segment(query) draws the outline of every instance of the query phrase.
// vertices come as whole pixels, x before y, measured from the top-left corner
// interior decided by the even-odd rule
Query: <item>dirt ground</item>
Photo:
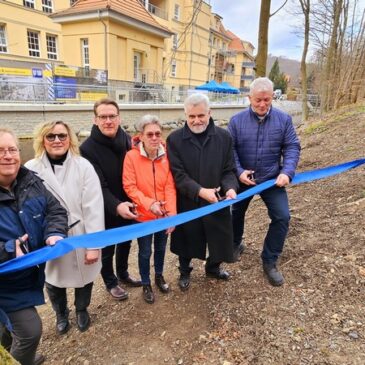
[[[234,365],[257,364],[304,365],[308,364],[355,365],[365,364],[365,175],[364,165],[341,175],[307,184],[292,186],[288,189],[292,216],[290,231],[280,265],[287,282],[280,288],[271,287],[263,276],[260,259],[262,244],[268,223],[265,207],[259,198],[252,202],[247,218],[246,244],[247,248],[240,261],[226,267],[232,274],[231,281],[222,283],[205,277],[203,263],[195,260],[191,288],[183,294],[177,286],[178,271],[176,257],[167,251],[165,277],[173,289],[167,296],[156,291],[156,302],[152,306],[143,301],[140,288],[130,288],[130,298],[123,302],[115,302],[105,290],[100,277],[96,282],[90,309],[92,324],[88,332],[80,333],[75,324],[75,310],[71,312],[72,327],[66,335],[58,336],[55,332],[55,317],[49,304],[39,308],[43,320],[44,330],[40,351],[47,356],[46,364],[158,365],[163,364],[195,365],[210,364]],[[298,127],[302,145],[302,155],[298,171],[306,171],[365,157],[365,107],[363,103]],[[130,272],[137,276],[136,247],[135,242],[130,258]]]

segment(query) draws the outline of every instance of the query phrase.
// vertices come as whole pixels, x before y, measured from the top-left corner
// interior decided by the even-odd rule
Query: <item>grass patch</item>
[[[304,131],[304,132],[306,135],[310,135],[318,133],[320,133],[326,130],[327,128],[324,121],[318,121],[320,122],[315,122],[308,126]]]

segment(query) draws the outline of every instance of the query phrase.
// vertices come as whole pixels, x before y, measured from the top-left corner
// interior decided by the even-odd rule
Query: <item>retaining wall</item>
[[[20,138],[31,136],[34,128],[39,122],[48,121],[62,120],[70,122],[76,132],[80,132],[89,131],[93,122],[93,104],[0,104],[0,125],[12,128]],[[158,116],[163,124],[173,124],[185,119],[185,117],[182,104],[138,104],[128,105],[120,104],[122,125],[127,129],[131,129],[136,121],[142,116],[146,114],[154,114]],[[244,105],[217,105],[211,105],[213,119],[227,121],[231,118],[230,117],[244,108]],[[290,106],[288,112],[293,115],[300,110],[300,103],[296,107]],[[287,109],[286,104],[278,105],[281,109]]]

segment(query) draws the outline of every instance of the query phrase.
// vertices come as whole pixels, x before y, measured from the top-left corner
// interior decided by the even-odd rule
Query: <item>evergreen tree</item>
[[[269,78],[274,84],[274,90],[278,89],[282,89],[282,93],[286,93],[288,83],[284,73],[280,72],[280,70],[278,58],[277,57],[271,69],[269,74]]]

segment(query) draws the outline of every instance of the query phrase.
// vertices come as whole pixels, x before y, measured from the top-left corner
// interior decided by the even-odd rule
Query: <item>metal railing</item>
[[[134,88],[115,86],[106,86],[75,84],[71,85],[56,83],[51,85],[41,82],[32,84],[30,83],[0,81],[0,103],[66,103],[92,103],[101,98],[106,97],[111,97],[119,103],[124,104],[146,103],[153,104],[169,104],[182,103],[188,95],[195,90],[178,91],[165,89],[161,87],[152,88],[144,85],[138,88]],[[242,104],[246,95],[242,93],[236,95],[232,94],[207,92],[207,94],[213,104]]]

